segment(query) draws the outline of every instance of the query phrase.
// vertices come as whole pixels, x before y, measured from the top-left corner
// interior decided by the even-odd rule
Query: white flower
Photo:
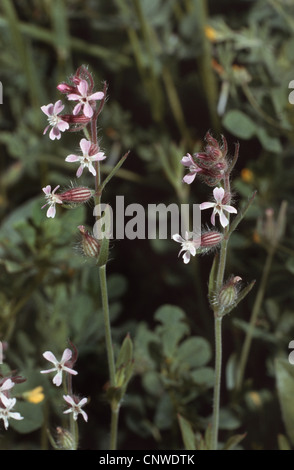
[[[65,130],[69,129],[69,124],[57,115],[65,108],[60,99],[54,104],[51,103],[40,108],[48,117],[49,124],[44,130],[43,134],[45,134],[50,126],[52,126],[49,136],[51,140],[58,139],[58,141],[61,137],[61,133],[60,131],[64,132]]]
[[[216,203],[210,202],[205,202],[201,204],[200,205],[200,210],[208,209],[209,208],[213,208],[213,211],[211,217],[211,222],[214,226],[215,224],[215,215],[218,214],[220,219],[220,222],[223,227],[225,227],[228,225],[229,221],[223,211],[225,211],[231,213],[237,213],[237,210],[233,207],[229,205],[222,204],[223,199],[225,194],[224,188],[220,188],[216,187],[218,188],[214,188],[213,193]]]
[[[93,165],[93,161],[99,161],[105,159],[106,157],[103,152],[98,152],[92,155],[89,155],[90,150],[92,143],[83,137],[80,142],[80,147],[84,155],[79,156],[77,155],[71,154],[66,157],[66,162],[75,162],[79,161],[80,165],[75,176],[79,177],[81,176],[84,168],[88,167],[89,171],[95,176],[96,175],[96,171]]]
[[[71,350],[67,348],[63,353],[62,357],[60,361],[58,361],[52,352],[48,351],[47,351],[43,353],[43,357],[54,364],[54,368],[53,368],[46,370],[41,371],[41,373],[44,373],[57,372],[53,379],[53,383],[57,386],[60,386],[62,382],[62,373],[65,372],[69,373],[73,375],[77,375],[79,373],[78,372],[65,365],[71,358],[72,356],[72,352]]]
[[[197,174],[197,173],[202,171],[200,167],[194,161],[192,156],[188,153],[187,155],[182,158],[181,163],[185,166],[189,168],[189,173],[184,176],[183,181],[184,182],[188,184],[191,184],[194,180]]]
[[[72,411],[74,420],[77,420],[78,416],[78,414],[81,414],[86,422],[88,421],[88,417],[86,413],[86,412],[81,409],[87,402],[87,398],[84,398],[79,401],[74,399],[74,398],[69,395],[63,395],[64,400],[70,405],[70,408],[63,412],[66,413],[64,414],[71,413]]]
[[[191,256],[191,255],[195,257],[197,248],[200,246],[200,238],[196,239],[194,239],[190,237],[188,232],[185,233],[185,238],[178,234],[176,234],[172,236],[173,240],[179,243],[181,243],[182,247],[179,253],[179,256],[184,250],[183,259],[183,260],[185,264],[189,263]]]
[[[48,185],[46,187],[42,188],[42,189],[45,194],[46,200],[47,200],[46,204],[42,207],[42,209],[48,205],[49,205],[49,207],[46,214],[48,218],[54,218],[56,213],[56,209],[55,206],[58,202],[58,204],[62,204],[62,200],[59,196],[55,194],[56,190],[60,187],[59,185],[55,187],[55,188],[51,193],[51,187],[52,186]]]
[[[1,396],[1,401],[4,407],[0,407],[0,419],[2,419],[3,420],[5,429],[7,430],[9,426],[9,424],[8,420],[11,418],[18,420],[22,420],[23,418],[20,414],[19,412],[13,412],[11,411],[14,406],[15,406],[16,400],[15,398],[10,399],[8,398],[4,395]]]

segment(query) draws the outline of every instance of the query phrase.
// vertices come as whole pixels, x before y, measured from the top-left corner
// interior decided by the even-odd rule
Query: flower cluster
[[[23,418],[19,412],[13,411],[16,403],[16,398],[13,398],[10,396],[11,390],[16,384],[24,381],[24,379],[17,377],[1,377],[0,380],[0,419],[2,419],[4,424],[4,428],[7,430],[9,426],[9,419],[22,420]]]
[[[44,352],[42,356],[54,365],[49,369],[39,371],[44,374],[55,372],[53,379],[53,384],[58,387],[62,384],[64,375],[68,374],[70,379],[71,375],[76,375],[79,373],[73,369],[75,363],[77,359],[77,351],[73,345],[74,351],[74,355],[71,349],[67,348],[64,351],[60,360],[58,360],[52,352],[48,351]],[[71,393],[67,394],[68,395],[63,395],[65,402],[69,405],[68,409],[63,412],[66,413],[73,413],[73,419],[76,421],[80,413],[86,422],[88,420],[88,416],[82,408],[87,402],[87,398],[82,398],[80,401],[77,396]],[[67,388],[71,388],[71,386]]]
[[[193,155],[188,154],[182,158],[181,163],[190,170],[183,178],[184,183],[191,184],[199,174],[203,182],[210,186],[216,186],[213,190],[214,201],[203,202],[199,206],[200,210],[212,209],[210,221],[214,227],[216,224],[216,214],[219,218],[219,222],[224,229],[229,225],[229,219],[225,213],[231,213],[236,214],[237,210],[230,205],[231,197],[229,178],[233,166],[229,160],[227,154],[228,148],[226,140],[222,135],[222,145],[207,132],[205,139],[207,143],[204,152],[198,153]],[[173,235],[173,240],[181,244],[182,247],[179,254],[183,252],[183,260],[185,264],[189,263],[190,259],[198,253],[206,253],[212,249],[220,245],[223,235],[216,231],[213,231],[197,235],[193,234],[192,238],[187,231],[184,238],[178,234]],[[238,146],[234,158],[237,158]],[[222,181],[224,187],[221,186]]]
[[[77,102],[74,107],[71,114],[61,114],[64,108],[64,105],[61,100],[41,107],[41,109],[48,118],[48,124],[44,131],[45,135],[50,127],[49,138],[53,140],[61,138],[61,133],[67,131],[77,131],[83,129],[90,123],[98,117],[99,109],[96,112],[96,101],[105,101],[105,91],[94,92],[94,82],[91,74],[86,67],[80,66],[71,78],[71,85],[64,83],[59,84],[57,88],[60,92],[66,95],[68,101],[72,101]],[[81,154],[69,154],[65,159],[66,162],[79,164],[76,174],[77,179],[81,177],[86,168],[92,175],[96,176],[96,163],[105,159],[106,155],[100,150],[97,142],[90,138],[81,138],[80,143]],[[50,184],[43,188],[46,200],[46,204],[42,208],[48,205],[47,218],[54,218],[56,214],[56,205],[67,203],[83,203],[88,201],[96,192],[84,187],[79,187],[68,190],[60,194],[56,192],[59,188],[57,185],[52,192]]]
[[[182,158],[181,163],[190,171],[184,176],[183,181],[188,184],[191,184],[194,180],[197,174],[199,174],[204,183],[210,186],[215,186],[221,182],[228,168],[228,163],[227,154],[228,148],[226,140],[222,135],[222,143],[220,146],[217,140],[213,138],[209,132],[207,132],[205,139],[207,143],[204,152],[197,153],[192,155],[188,153],[187,155]]]

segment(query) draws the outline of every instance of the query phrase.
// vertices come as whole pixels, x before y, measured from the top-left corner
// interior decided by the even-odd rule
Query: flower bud
[[[57,87],[58,90],[62,93],[67,94],[72,93],[76,93],[77,88],[73,86],[69,85],[65,83],[60,83]]]
[[[221,310],[225,310],[234,305],[237,299],[239,290],[237,286],[237,284],[242,280],[240,276],[235,276],[230,279],[229,280],[221,289],[218,296],[218,304],[221,309]]]
[[[61,201],[65,202],[84,203],[90,200],[93,195],[94,191],[86,187],[74,187],[63,193],[59,194],[59,197],[63,200]]]
[[[63,428],[59,427],[56,428],[57,438],[56,447],[61,450],[74,450],[76,449],[76,445],[74,437],[70,432]]]
[[[212,248],[218,246],[221,242],[223,238],[223,234],[217,231],[212,231],[214,230],[206,232],[202,234],[201,233],[201,237],[200,246],[206,248]]]
[[[82,246],[83,253],[88,257],[94,258],[98,258],[100,252],[100,248],[101,246],[97,239],[92,236],[85,228],[85,227],[81,225],[77,227],[79,229],[82,236],[81,242]]]

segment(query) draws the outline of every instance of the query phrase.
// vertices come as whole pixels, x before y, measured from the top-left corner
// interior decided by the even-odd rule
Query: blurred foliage
[[[78,146],[78,135],[68,133],[54,143],[41,134],[47,123],[39,108],[60,98],[55,86],[70,76],[80,64],[87,64],[94,73],[97,89],[105,79],[109,85],[109,97],[99,123],[100,144],[108,157],[103,170],[105,176],[128,149],[132,152],[107,189],[104,202],[115,205],[115,195],[124,195],[126,203],[199,203],[207,192],[197,181],[190,187],[181,184],[183,168],[179,161],[185,153],[198,151],[208,128],[217,137],[221,132],[227,137],[231,151],[236,140],[240,141],[241,149],[233,183],[237,205],[256,189],[259,195],[231,240],[228,270],[242,277],[245,284],[256,278],[256,286],[250,294],[224,322],[224,378],[222,387],[221,440],[229,449],[233,444],[248,450],[293,448],[293,372],[287,360],[289,343],[294,337],[294,295],[292,287],[294,268],[293,225],[293,137],[294,109],[288,99],[294,67],[294,2],[283,0],[258,1],[148,0],[0,0],[0,77],[3,87],[3,102],[0,106],[0,267],[1,289],[0,339],[8,343],[2,374],[14,369],[28,380],[15,387],[24,421],[12,421],[9,431],[1,433],[0,449],[48,449],[47,426],[54,433],[64,418],[58,393],[47,378],[37,372],[45,367],[42,354],[46,349],[60,355],[70,339],[78,348],[76,392],[90,398],[87,407],[89,422],[80,424],[81,449],[106,449],[109,429],[109,411],[104,399],[108,378],[97,271],[78,251],[77,224],[92,224],[92,206],[71,210],[59,207],[55,220],[46,219],[41,188],[46,185],[68,187],[74,176],[63,158]],[[168,240],[114,240],[111,244],[108,285],[116,356],[127,332],[135,343],[134,375],[128,386],[122,409],[119,430],[119,449],[179,448],[188,445],[204,447],[210,417],[213,379],[213,319],[207,300],[207,283],[212,260],[209,256],[196,259],[186,267],[177,256],[178,246]],[[283,200],[288,202],[285,233],[274,246],[265,286],[260,286],[271,243],[257,223],[269,207],[277,214]],[[236,390],[236,375],[243,343],[250,326],[251,313],[261,292],[244,381]],[[46,399],[40,404],[27,403],[21,394],[40,385],[44,387]],[[89,181],[83,174],[83,185]]]

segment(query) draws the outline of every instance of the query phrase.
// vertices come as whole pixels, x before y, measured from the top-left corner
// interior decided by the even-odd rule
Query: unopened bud
[[[221,310],[225,310],[234,305],[237,299],[239,290],[237,286],[237,285],[242,279],[242,278],[238,276],[234,276],[224,285],[223,286],[220,291],[218,297],[218,304],[221,309]]]
[[[72,188],[67,191],[60,194],[59,195],[63,202],[84,203],[88,201],[93,196],[94,192],[94,191],[86,187],[74,187],[76,188]]]
[[[223,234],[217,231],[208,231],[208,232],[201,234],[201,239],[200,246],[206,248],[212,248],[218,246],[221,242],[223,238]]]
[[[61,450],[76,450],[76,445],[74,437],[70,432],[63,428],[59,427],[58,426],[56,430],[57,434],[57,447]]]
[[[78,228],[79,229],[82,236],[81,239],[82,249],[84,254],[88,257],[94,258],[98,258],[100,251],[100,246],[101,248],[99,241],[94,237],[86,230],[84,226],[80,225]]]
[[[66,94],[73,93],[77,93],[77,88],[73,86],[71,86],[65,83],[60,83],[57,87],[58,90],[62,93]]]

